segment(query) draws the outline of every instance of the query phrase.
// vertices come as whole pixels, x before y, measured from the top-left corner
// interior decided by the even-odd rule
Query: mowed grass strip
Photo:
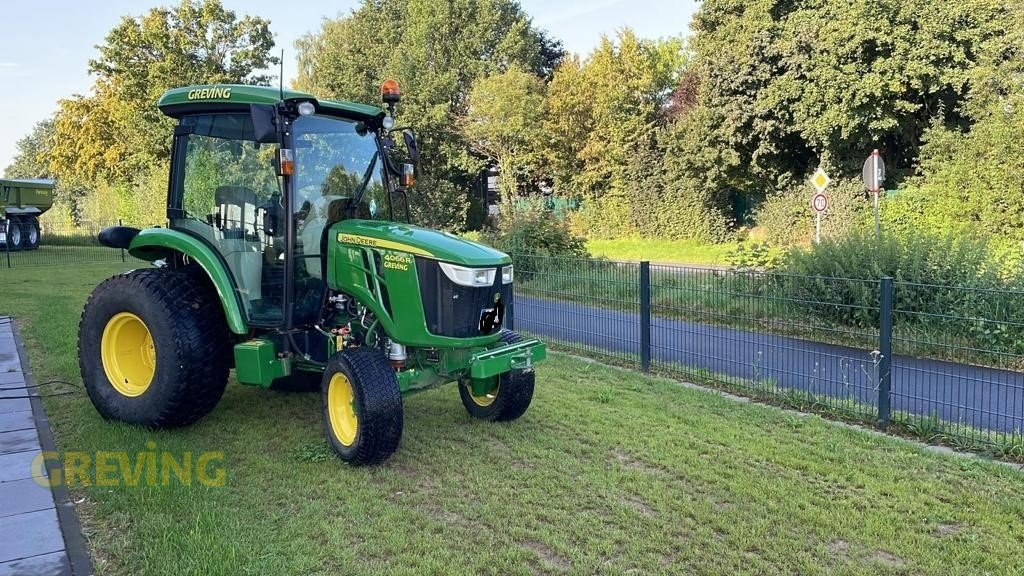
[[[647,239],[637,238],[621,238],[612,240],[603,240],[595,239],[587,241],[587,249],[593,256],[607,258],[611,260],[646,261],[661,263],[702,265],[727,265],[729,254],[737,248],[738,243],[706,244],[690,240]]]
[[[538,387],[532,409],[516,423],[492,424],[470,420],[451,385],[405,399],[405,431],[399,451],[384,466],[355,469],[332,457],[322,437],[318,394],[283,394],[231,384],[217,409],[194,427],[156,432],[102,421],[83,393],[45,400],[61,451],[126,451],[130,456],[149,451],[225,453],[226,487],[182,486],[172,479],[167,487],[77,487],[73,491],[99,574],[765,574],[1014,574],[1024,563],[1024,474],[997,464],[936,454],[904,442],[761,405],[736,403],[712,393],[557,354],[538,368]],[[37,379],[64,378],[78,383],[76,345],[78,316],[88,291],[117,268],[89,265],[5,271],[0,280],[0,313],[17,315],[28,342]]]

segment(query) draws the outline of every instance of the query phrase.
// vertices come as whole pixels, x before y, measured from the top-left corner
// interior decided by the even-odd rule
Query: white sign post
[[[811,178],[811,182],[817,192],[811,199],[811,207],[815,214],[815,242],[820,244],[821,215],[828,209],[828,199],[824,191],[832,180],[820,166]]]

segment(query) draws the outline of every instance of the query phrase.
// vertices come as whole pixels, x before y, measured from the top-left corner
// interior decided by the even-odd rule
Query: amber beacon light
[[[394,79],[387,79],[381,86],[381,92],[382,100],[387,103],[394,103],[400,101],[400,91],[399,84]]]

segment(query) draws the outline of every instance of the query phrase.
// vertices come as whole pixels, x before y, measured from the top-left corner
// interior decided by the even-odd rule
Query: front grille
[[[494,294],[500,294],[503,303],[507,306],[511,300],[512,284],[502,285],[500,270],[495,275],[495,283],[489,287],[468,287],[455,284],[445,275],[436,261],[423,258],[415,258],[421,294],[428,329],[433,335],[464,338],[482,335],[480,328],[481,317],[484,311],[494,307]]]

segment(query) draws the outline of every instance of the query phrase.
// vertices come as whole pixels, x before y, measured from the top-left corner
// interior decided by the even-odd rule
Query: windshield
[[[391,219],[390,205],[382,177],[383,167],[376,136],[364,123],[352,120],[317,116],[298,117],[293,124],[295,156],[295,206],[300,217],[322,217],[335,222],[342,218]]]

